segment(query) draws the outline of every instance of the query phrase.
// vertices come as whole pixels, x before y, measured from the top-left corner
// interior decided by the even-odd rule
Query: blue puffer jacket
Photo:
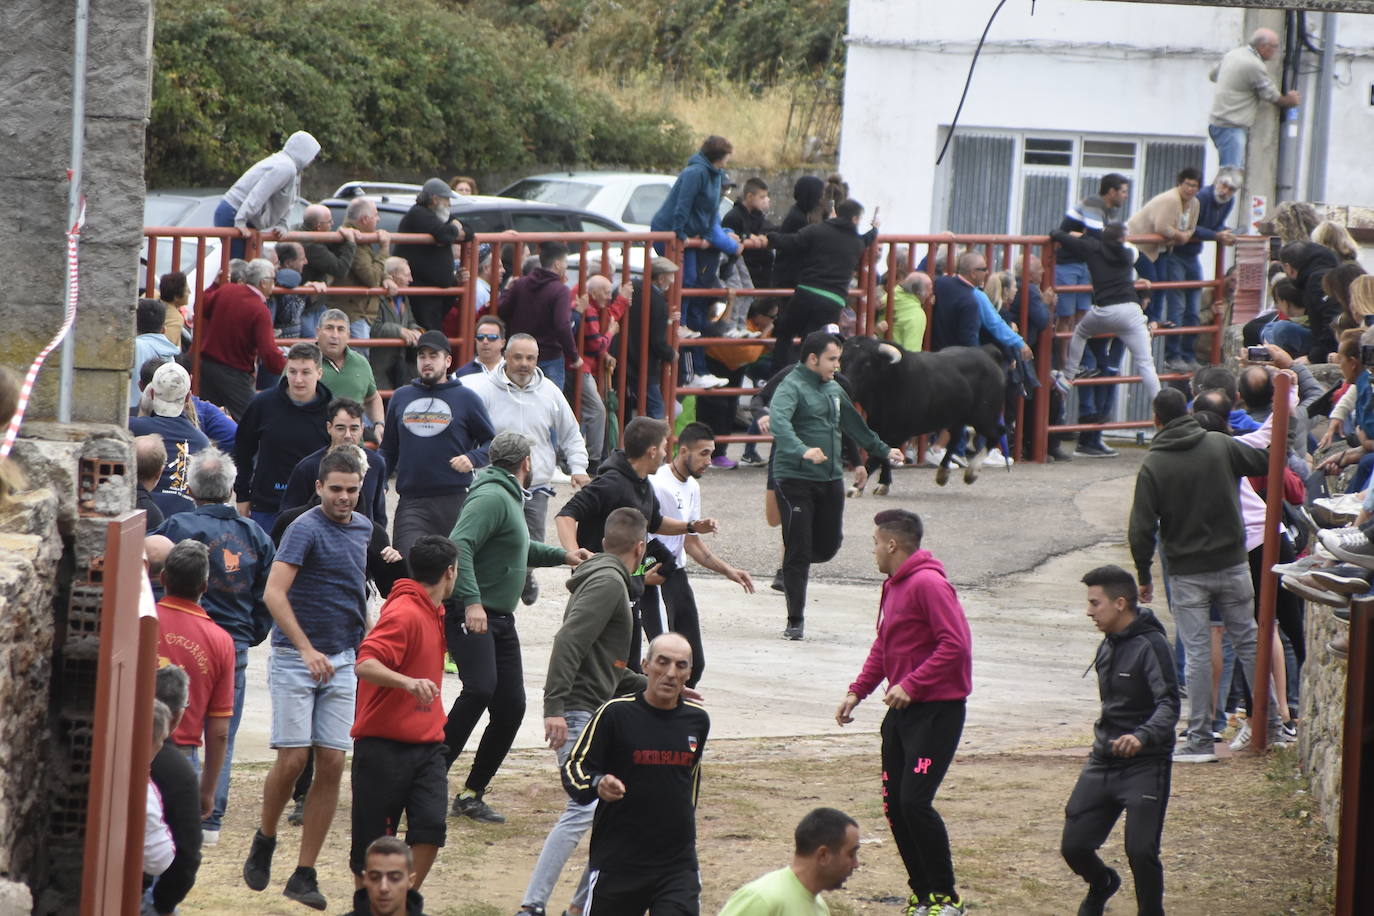
[[[666,199],[651,221],[652,231],[673,231],[681,239],[696,237],[709,238],[719,225],[718,209],[724,172],[711,164],[701,152],[692,156],[674,183]]]

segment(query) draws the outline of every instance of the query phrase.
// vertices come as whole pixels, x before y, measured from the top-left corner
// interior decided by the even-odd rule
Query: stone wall
[[[1339,832],[1342,752],[1344,727],[1347,665],[1345,661],[1327,651],[1326,644],[1337,637],[1348,634],[1348,625],[1335,619],[1326,606],[1307,602],[1305,609],[1306,660],[1302,675],[1300,713],[1303,724],[1300,730],[1299,755],[1302,768],[1309,779],[1311,793],[1328,834],[1334,842]]]

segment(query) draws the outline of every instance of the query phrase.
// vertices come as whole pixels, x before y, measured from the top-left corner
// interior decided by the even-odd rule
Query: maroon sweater
[[[278,374],[285,369],[285,361],[276,344],[271,317],[263,297],[251,287],[241,284],[227,284],[216,289],[212,298],[208,301],[201,317],[206,323],[203,333],[202,355],[224,365],[246,372],[255,372],[256,360],[260,357],[268,371]]]
[[[556,273],[541,267],[511,284],[500,298],[499,315],[506,322],[509,334],[526,333],[534,337],[538,343],[540,363],[561,357],[569,364],[576,359],[578,348],[571,329],[571,290]]]

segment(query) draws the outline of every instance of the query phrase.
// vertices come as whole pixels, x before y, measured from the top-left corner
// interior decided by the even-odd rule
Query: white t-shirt
[[[685,482],[679,479],[669,463],[661,466],[648,478],[654,488],[659,504],[661,513],[664,517],[685,521],[694,521],[701,518],[701,502],[699,482],[690,476]],[[656,534],[651,536],[663,543],[674,555],[679,568],[685,564],[684,535],[669,536]]]

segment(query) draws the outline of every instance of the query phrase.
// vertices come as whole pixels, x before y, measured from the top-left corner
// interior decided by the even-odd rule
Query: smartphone
[[[1273,361],[1273,356],[1266,346],[1252,346],[1247,348],[1247,360],[1251,362],[1269,362]]]

